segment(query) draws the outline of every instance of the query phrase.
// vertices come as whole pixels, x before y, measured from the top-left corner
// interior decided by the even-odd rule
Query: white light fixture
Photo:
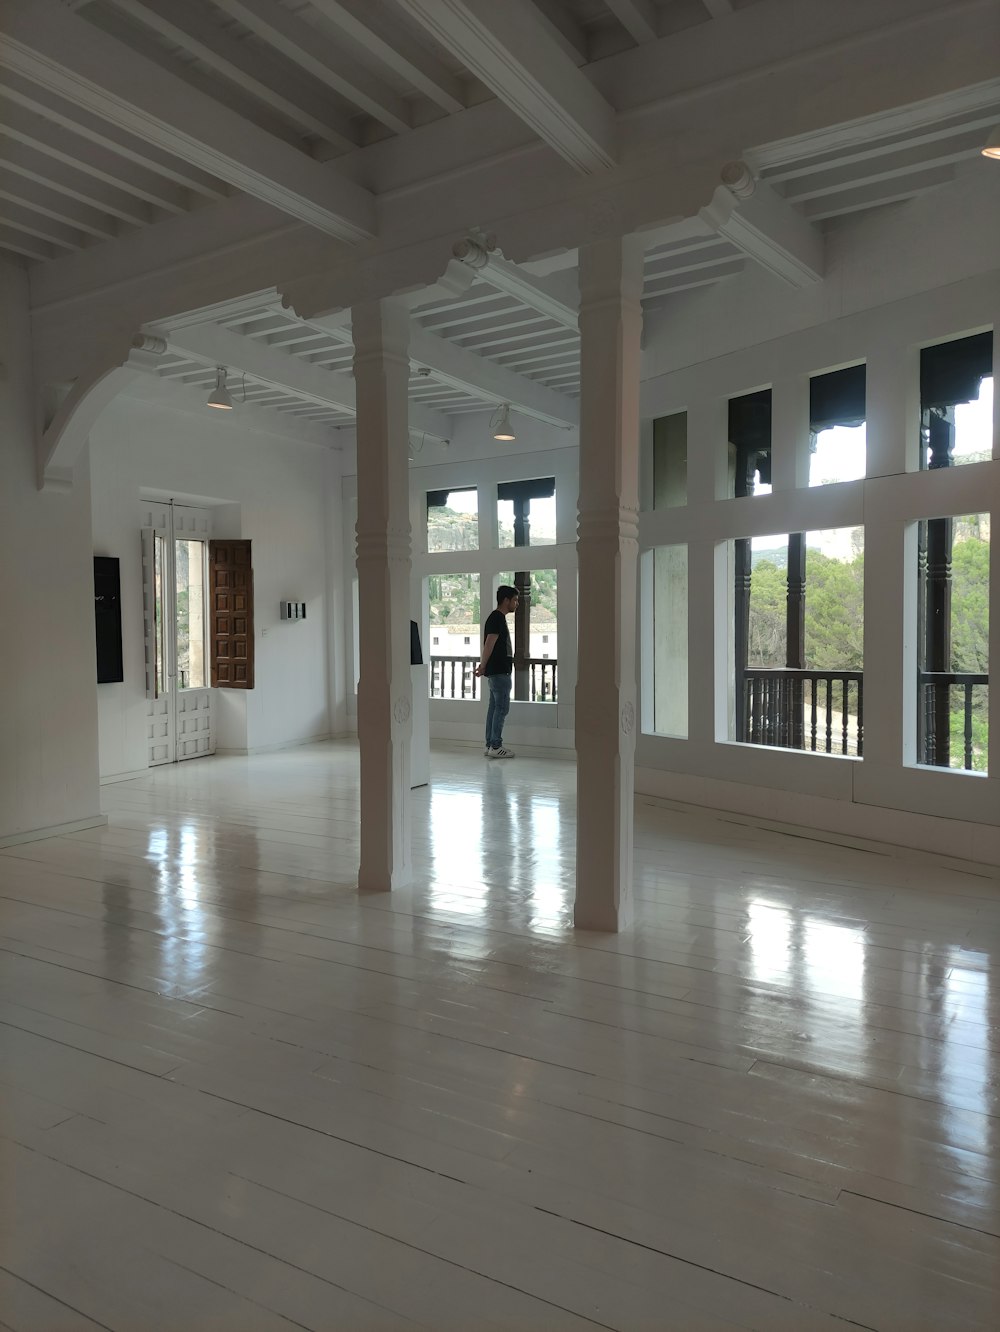
[[[510,423],[510,404],[503,404],[491,421],[492,435],[495,440],[502,441],[513,441],[517,438]]]
[[[226,386],[227,372],[226,367],[218,366],[216,372],[216,385],[207,402],[208,407],[224,410],[233,410],[233,400]]]
[[[986,143],[981,150],[983,156],[996,160],[1000,160],[1000,123],[991,130],[991,131]]]

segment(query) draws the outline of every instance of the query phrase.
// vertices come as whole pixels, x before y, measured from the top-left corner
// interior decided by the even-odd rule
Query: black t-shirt
[[[497,634],[497,639],[486,665],[484,675],[511,674],[513,656],[510,637],[506,617],[499,610],[495,610],[486,618],[483,634],[484,644],[487,637],[492,634]]]

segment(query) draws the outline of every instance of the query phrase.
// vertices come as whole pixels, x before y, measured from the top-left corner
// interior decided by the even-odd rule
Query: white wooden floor
[[[0,852],[2,1127],[8,1202],[0,1277],[0,1325],[24,1332],[109,1328],[125,1332],[280,1329],[781,1329],[996,1329],[1000,1323],[1000,1121],[997,1116],[1000,883],[917,859],[843,848],[641,805],[637,813],[639,926],[619,938],[572,933],[573,768],[567,763],[437,754],[432,788],[414,794],[418,881],[412,892],[357,899],[357,754],[332,744],[255,759],[203,759],[104,790],[111,826]]]

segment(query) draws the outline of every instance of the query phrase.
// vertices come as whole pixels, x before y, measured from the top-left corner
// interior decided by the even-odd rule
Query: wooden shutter
[[[220,688],[253,689],[254,681],[253,578],[251,559],[251,542],[247,540],[210,540],[209,547],[211,626],[211,686]]]

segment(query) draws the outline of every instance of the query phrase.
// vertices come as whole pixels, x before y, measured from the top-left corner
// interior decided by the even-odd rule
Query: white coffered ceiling
[[[829,50],[831,61],[891,30],[903,35],[923,21],[983,22],[983,41],[999,31],[997,0],[872,0],[867,4],[813,0],[65,0],[0,0],[4,40],[0,51],[0,250],[38,272],[71,274],[76,285],[107,283],[119,248],[149,236],[213,238],[213,219],[252,215],[258,228],[303,225],[338,248],[375,245],[413,194],[437,185],[441,210],[468,216],[467,189],[541,143],[550,154],[516,200],[522,210],[563,177],[635,180],[635,160],[655,179],[657,144],[644,127],[663,105],[687,124],[693,154],[710,95],[720,103],[761,78]],[[871,114],[826,123],[797,108],[810,131],[789,139],[743,142],[739,123],[761,124],[755,105],[737,117],[727,141],[747,165],[753,197],[723,193],[648,233],[644,302],[661,306],[681,291],[734,279],[755,262],[798,286],[822,279],[823,233],[855,213],[911,200],[973,168],[985,131],[1000,119],[1000,80],[979,78],[928,95],[920,85]],[[574,425],[579,376],[572,247],[562,258],[521,271],[497,254],[461,292],[408,296],[413,320],[413,407],[431,433],[445,434],[449,417],[507,401],[540,421]],[[157,377],[202,392],[221,359],[246,375],[247,399],[272,412],[329,428],[351,422],[349,321],[299,319],[275,294],[258,306],[209,321],[225,359],[199,323],[146,320],[169,344]],[[675,163],[686,152],[675,131],[664,145]]]

